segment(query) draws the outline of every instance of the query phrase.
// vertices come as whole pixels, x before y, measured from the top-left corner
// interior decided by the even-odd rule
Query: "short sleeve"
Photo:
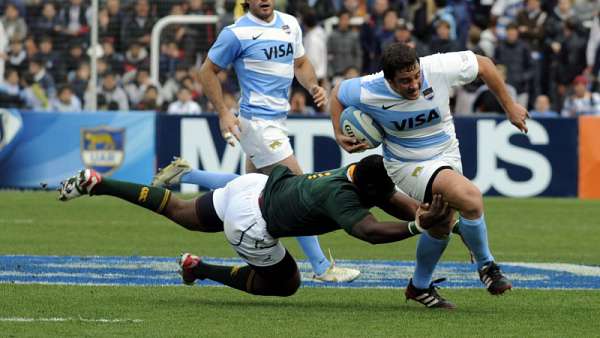
[[[301,29],[297,21],[296,22],[295,20],[294,25],[296,31],[294,43],[294,59],[297,59],[305,55],[305,50],[303,44],[303,34]]]
[[[351,234],[353,226],[363,220],[366,216],[370,214],[370,211],[361,204],[358,194],[350,188],[342,188],[334,193],[330,194],[327,200],[321,205],[326,209],[328,216],[332,219],[347,232]]]
[[[208,57],[212,62],[218,66],[223,69],[227,68],[238,56],[241,50],[241,44],[238,39],[230,29],[224,28],[218,36],[216,41],[210,49],[208,53]]]
[[[344,80],[340,85],[337,95],[338,100],[346,107],[351,106],[357,106],[360,104],[361,82],[361,78],[353,78],[355,79]]]
[[[448,86],[453,87],[467,84],[475,80],[478,74],[479,70],[478,62],[475,54],[470,51],[465,51],[461,52],[456,52],[433,55],[432,57],[439,59],[432,63],[431,67],[438,67],[443,70],[443,74],[447,80]]]

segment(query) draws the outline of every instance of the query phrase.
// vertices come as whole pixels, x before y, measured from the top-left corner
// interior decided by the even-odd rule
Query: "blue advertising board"
[[[104,113],[52,113],[22,112],[23,127],[19,140],[14,149],[0,164],[0,187],[9,188],[39,188],[41,182],[47,183],[49,188],[57,187],[60,181],[74,174],[83,167],[92,168],[108,176],[119,179],[142,183],[149,183],[154,173],[155,151],[155,114],[150,112]]]
[[[517,197],[542,196],[577,196],[577,153],[578,131],[576,119],[548,119],[528,121],[529,133],[524,135],[503,118],[461,118],[456,118],[455,125],[461,147],[464,175],[475,182],[484,194]],[[201,117],[179,116],[159,116],[157,122],[157,159],[160,167],[167,165],[174,156],[181,156],[191,162],[194,167],[211,171],[242,173],[244,157],[241,148],[227,146],[219,134],[218,117],[212,115]],[[335,143],[330,120],[326,118],[292,118],[286,122],[296,155],[302,168],[307,172],[326,170],[350,163],[372,153],[380,153],[380,148],[357,154],[347,154]],[[183,191],[197,191],[197,187],[183,185]]]

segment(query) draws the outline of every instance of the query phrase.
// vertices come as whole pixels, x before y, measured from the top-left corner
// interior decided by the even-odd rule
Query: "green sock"
[[[171,191],[167,189],[143,185],[135,183],[126,182],[103,177],[101,182],[94,187],[90,193],[90,195],[108,195],[120,198],[129,202],[140,206],[160,214],[163,212],[171,196]]]
[[[252,293],[252,276],[254,272],[250,266],[225,266],[208,264],[201,261],[193,270],[197,278],[202,279],[209,279],[245,292]]]

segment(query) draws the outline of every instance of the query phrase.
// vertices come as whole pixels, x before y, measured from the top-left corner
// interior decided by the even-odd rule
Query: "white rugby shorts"
[[[293,150],[291,146],[286,125],[286,119],[284,118],[273,120],[269,120],[257,118],[248,119],[241,116],[239,118],[240,122],[241,134],[240,143],[242,148],[252,163],[258,169],[280,162],[293,154]]]
[[[414,199],[423,202],[427,186],[434,173],[441,167],[450,167],[454,170],[462,174],[462,163],[459,149],[457,147],[449,151],[434,159],[417,162],[401,162],[394,160],[384,159],[384,165],[389,176],[398,188]]]
[[[258,198],[267,181],[268,176],[261,174],[254,173],[241,176],[231,181],[224,187],[215,190],[213,194],[213,203],[217,214],[224,224],[224,233],[228,242],[241,258],[251,265],[258,266],[270,266],[278,263],[284,258],[286,250],[281,242],[277,238],[273,238],[267,231],[266,222],[263,218],[259,207]]]

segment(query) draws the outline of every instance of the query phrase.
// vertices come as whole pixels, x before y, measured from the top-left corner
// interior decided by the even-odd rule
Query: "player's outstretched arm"
[[[350,153],[363,151],[369,147],[365,144],[361,143],[354,137],[345,136],[342,132],[340,124],[340,117],[342,112],[345,108],[339,100],[337,96],[339,91],[339,84],[334,87],[331,94],[330,103],[330,111],[333,128],[335,137],[338,144],[346,151]]]
[[[240,137],[239,120],[233,113],[228,110],[223,100],[222,87],[218,78],[217,75],[222,69],[211,61],[210,58],[206,58],[206,59],[200,70],[200,74],[199,79],[206,95],[217,111],[219,118],[220,128],[222,136],[229,144],[233,146],[235,145],[234,138],[239,141]]]
[[[476,55],[479,69],[479,75],[499,101],[506,113],[507,117],[513,125],[523,132],[527,133],[526,119],[529,117],[527,110],[522,106],[514,101],[514,100],[509,94],[502,78],[492,61],[488,57]]]
[[[413,236],[415,232],[411,231],[414,222],[379,222],[371,213],[358,223],[353,226],[351,235],[372,244],[386,243],[400,241]],[[453,217],[454,212],[443,199],[441,195],[436,194],[433,199],[431,205],[421,205],[420,209],[417,213],[418,215],[420,228],[427,230],[432,230],[438,227],[443,231],[448,232],[447,227]]]

